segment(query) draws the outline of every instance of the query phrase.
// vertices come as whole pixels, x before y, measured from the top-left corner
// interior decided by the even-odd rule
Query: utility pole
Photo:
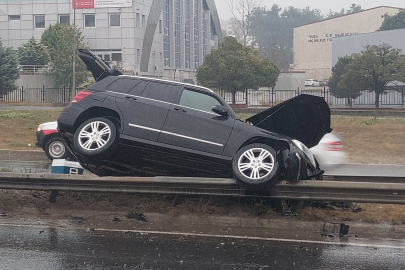
[[[73,99],[75,95],[76,90],[75,75],[76,67],[75,69],[76,63],[76,11],[75,13],[76,7],[76,0],[72,0],[73,2],[73,17],[74,15],[73,22],[73,78],[71,94],[71,99]]]

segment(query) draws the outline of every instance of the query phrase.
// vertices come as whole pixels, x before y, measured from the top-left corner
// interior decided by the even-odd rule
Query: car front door
[[[190,149],[216,154],[221,154],[233,128],[235,120],[232,116],[221,116],[215,113],[211,110],[214,105],[223,105],[220,100],[213,95],[196,91],[192,89],[184,89],[178,104],[171,104],[165,124],[159,137],[158,141],[163,143]]]

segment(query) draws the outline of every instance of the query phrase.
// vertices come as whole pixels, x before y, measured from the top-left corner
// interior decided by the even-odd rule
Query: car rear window
[[[176,103],[178,102],[183,88],[180,86],[173,85],[162,83],[153,82],[149,82],[142,94],[143,97],[166,102],[171,103]]]
[[[106,77],[106,78],[99,81],[88,87],[87,88],[87,89],[97,91],[102,91],[106,90],[107,86],[109,85],[118,79],[118,77],[110,76],[112,77]]]
[[[126,78],[118,78],[120,79],[116,80],[107,86],[106,90],[114,92],[117,92],[126,94],[136,87],[136,86],[142,81],[138,79]],[[130,94],[136,95],[136,94],[140,95],[143,89],[143,88],[138,91],[133,91],[135,92]]]

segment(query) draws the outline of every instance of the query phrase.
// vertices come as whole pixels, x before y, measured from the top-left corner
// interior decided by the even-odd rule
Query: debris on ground
[[[87,219],[83,217],[76,217],[74,216],[70,218],[71,220],[77,222],[77,223],[81,223],[87,221]]]
[[[348,234],[349,230],[349,226],[342,222],[332,222],[324,221],[324,224],[322,229],[321,234],[322,235],[330,237],[334,237],[337,232],[337,228],[339,225],[339,233],[338,231],[339,237],[343,237],[343,236]],[[327,225],[333,225],[333,226],[331,230],[328,230]]]
[[[359,206],[349,202],[338,202],[320,201],[314,201],[310,203],[311,207],[317,208],[328,209],[339,209],[348,210],[354,212],[361,212],[362,210],[363,209]]]
[[[135,219],[143,222],[147,222],[147,218],[141,213],[138,213],[130,212],[125,216],[129,219]]]
[[[121,219],[116,217],[113,217],[112,221],[115,222],[121,222]]]

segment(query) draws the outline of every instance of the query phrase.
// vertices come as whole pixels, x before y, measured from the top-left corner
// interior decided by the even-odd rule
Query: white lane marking
[[[221,146],[222,148],[223,144],[216,143],[209,141],[204,140],[196,138],[183,135],[178,134],[165,131],[162,130],[160,131],[156,129],[148,127],[137,125],[129,123],[129,126],[145,129],[157,132],[159,132],[170,135],[179,137],[188,139],[193,140],[210,144],[220,146]]]
[[[405,246],[397,246],[389,245],[373,244],[351,243],[332,242],[311,240],[290,239],[276,238],[254,237],[247,236],[229,235],[204,234],[202,233],[190,233],[172,232],[156,231],[125,229],[114,229],[94,228],[94,232],[117,232],[121,233],[128,232],[144,234],[144,235],[151,234],[163,235],[178,236],[191,236],[200,237],[223,238],[229,238],[245,240],[254,240],[280,242],[297,243],[318,244],[340,246],[368,247],[375,248],[405,249]],[[15,227],[47,228],[53,228],[56,226],[42,225],[12,224],[0,223],[0,226]],[[67,230],[82,230],[84,229],[66,228],[58,227],[58,229]]]

